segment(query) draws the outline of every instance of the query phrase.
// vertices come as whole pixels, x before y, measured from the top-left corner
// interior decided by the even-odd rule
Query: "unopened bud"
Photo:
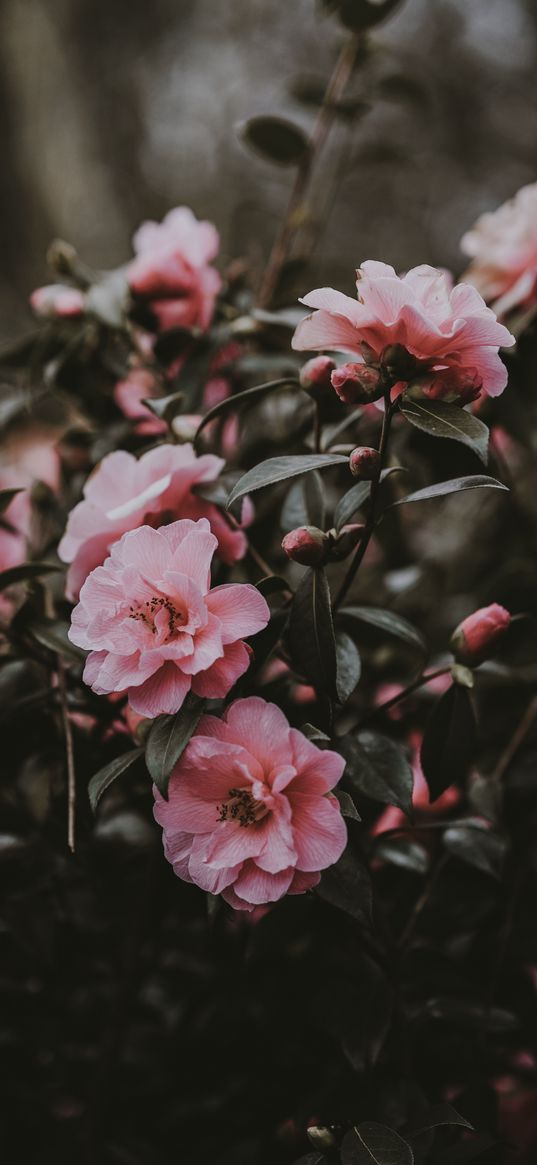
[[[405,393],[407,398],[417,401],[426,399],[443,401],[447,403],[454,403],[463,406],[477,399],[480,395],[483,380],[475,369],[464,369],[448,368],[429,375],[425,374],[412,381]]]
[[[330,559],[334,561],[340,561],[347,557],[356,547],[361,540],[365,529],[364,524],[359,523],[344,525],[336,536],[330,552]]]
[[[85,295],[76,288],[60,284],[50,284],[34,290],[30,296],[30,304],[35,314],[42,318],[75,317],[82,315],[85,309]]]
[[[175,416],[170,424],[175,437],[181,443],[192,443],[202,419],[201,415],[189,414]]]
[[[282,548],[289,559],[302,565],[313,566],[321,565],[325,561],[329,545],[329,538],[325,533],[315,526],[302,526],[293,530],[286,535],[282,542]]]
[[[505,633],[511,623],[511,615],[505,608],[498,604],[491,604],[490,606],[477,610],[460,623],[453,633],[450,645],[457,662],[467,666],[476,666],[489,657],[492,648]]]
[[[70,275],[77,264],[78,260],[76,249],[69,243],[61,239],[54,239],[49,246],[47,253],[47,262],[51,269],[61,275]]]
[[[349,467],[353,476],[361,480],[368,481],[376,480],[379,474],[380,468],[380,455],[378,451],[372,447],[357,447],[351,453],[349,459]]]
[[[371,402],[383,395],[383,384],[379,370],[361,363],[350,363],[343,365],[332,372],[331,383],[337,394],[344,403],[351,404],[357,404]]]
[[[331,387],[331,375],[337,366],[331,358],[321,355],[311,359],[304,364],[299,374],[300,386],[314,397],[325,394]]]
[[[416,375],[419,368],[419,362],[402,344],[391,344],[384,349],[381,355],[381,365],[390,378],[394,381],[407,381]]]
[[[336,1146],[336,1140],[330,1128],[323,1126],[309,1126],[306,1131],[309,1140],[316,1150],[327,1151],[333,1150]]]

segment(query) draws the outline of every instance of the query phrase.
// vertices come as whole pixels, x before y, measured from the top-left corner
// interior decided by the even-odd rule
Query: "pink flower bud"
[[[358,523],[343,525],[331,549],[330,559],[334,561],[340,561],[347,557],[356,547],[361,540],[365,529],[364,524]]]
[[[201,415],[191,414],[183,414],[173,418],[171,425],[172,430],[177,440],[181,443],[193,442],[195,436],[202,419]]]
[[[481,394],[482,381],[476,369],[469,368],[463,369],[449,368],[426,374],[414,380],[407,390],[406,395],[410,399],[419,401],[423,399],[438,400],[463,406],[477,399]]]
[[[453,633],[450,646],[458,662],[467,665],[477,665],[485,660],[490,654],[491,647],[506,633],[511,621],[511,614],[503,607],[496,603],[476,611],[460,623]]]
[[[336,366],[335,362],[327,356],[322,355],[312,358],[305,363],[299,373],[299,379],[301,387],[315,396],[317,394],[324,394],[331,386],[331,374],[335,370]]]
[[[41,318],[76,317],[82,315],[85,309],[85,295],[76,288],[60,284],[52,284],[34,290],[30,297],[30,304],[35,314]]]
[[[289,559],[306,566],[317,566],[322,564],[325,560],[328,548],[329,540],[326,534],[318,528],[313,526],[302,526],[293,530],[286,535],[282,542],[282,548]]]
[[[331,383],[337,394],[344,403],[351,404],[356,404],[374,401],[382,395],[383,389],[381,376],[378,370],[360,363],[354,363],[350,362],[332,371]]]
[[[349,467],[353,476],[361,480],[370,481],[375,480],[378,476],[380,469],[380,456],[378,451],[371,447],[357,447],[351,453],[349,459]]]

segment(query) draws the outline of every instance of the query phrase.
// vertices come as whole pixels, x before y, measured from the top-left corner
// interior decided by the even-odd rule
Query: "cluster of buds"
[[[319,356],[311,359],[303,367],[300,374],[300,385],[317,400],[321,400],[329,388],[333,388],[341,401],[350,405],[371,403],[379,399],[397,383],[406,384],[406,395],[413,400],[438,400],[463,406],[477,399],[481,394],[482,380],[476,368],[459,369],[451,367],[433,369],[427,361],[417,359],[401,344],[390,344],[378,356],[368,344],[361,343],[362,361],[349,361],[337,367],[332,359],[327,356]]]
[[[477,666],[490,657],[492,650],[504,635],[509,627],[511,620],[511,615],[505,608],[495,603],[483,608],[479,609],[462,621],[453,632],[450,645],[457,662],[465,666]]]
[[[319,567],[329,562],[339,561],[347,557],[355,548],[362,539],[364,528],[362,524],[357,523],[343,526],[339,532],[334,529],[325,532],[314,526],[304,526],[298,527],[286,534],[282,542],[282,549],[289,559],[304,566]]]

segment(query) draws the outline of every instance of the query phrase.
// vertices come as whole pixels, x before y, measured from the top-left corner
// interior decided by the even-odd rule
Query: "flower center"
[[[166,641],[175,636],[187,619],[185,612],[178,609],[169,597],[163,596],[152,596],[151,600],[146,600],[144,604],[137,608],[133,606],[130,607],[130,613],[128,617],[134,620],[142,622],[153,634],[157,634],[158,629],[155,623],[155,617],[160,610],[166,611],[168,618],[168,630],[166,636]]]
[[[257,800],[248,788],[231,788],[228,792],[228,800],[217,806],[219,821],[237,821],[241,827],[246,827],[255,823],[263,818],[269,811],[268,806],[261,800]]]

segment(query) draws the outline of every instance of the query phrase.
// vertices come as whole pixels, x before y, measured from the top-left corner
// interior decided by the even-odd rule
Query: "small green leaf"
[[[336,634],[336,650],[337,672],[336,684],[339,704],[345,704],[354,691],[359,681],[361,673],[361,661],[359,651],[351,637],[344,630],[338,630]]]
[[[438,401],[417,402],[404,397],[401,401],[400,410],[405,419],[415,427],[431,436],[453,439],[469,447],[486,465],[488,458],[489,429],[478,417],[455,404]]]
[[[414,1165],[414,1155],[411,1147],[395,1130],[375,1122],[363,1122],[352,1129],[343,1139],[341,1150],[341,1159],[342,1165]]]
[[[152,779],[163,797],[167,797],[167,790],[170,775],[196,729],[204,709],[205,700],[189,695],[180,711],[174,715],[161,715],[156,718],[147,738],[146,751],[146,764]]]
[[[228,510],[236,499],[263,487],[280,482],[310,471],[348,463],[348,456],[332,454],[308,454],[306,455],[284,456],[272,458],[260,463],[242,476],[230,493],[227,505]]]
[[[359,821],[362,820],[351,796],[344,789],[335,788],[333,791],[334,796],[336,797],[340,805],[341,811],[343,816]]]
[[[494,478],[483,475],[472,475],[443,481],[416,491],[392,503],[392,506],[421,501],[444,496],[458,492],[480,488],[492,488],[508,492],[508,487]]]
[[[464,1128],[469,1130],[473,1130],[474,1126],[456,1111],[448,1102],[432,1105],[425,1115],[409,1128],[405,1129],[405,1136],[415,1137],[432,1129],[445,1126],[451,1126]]]
[[[369,497],[372,483],[359,481],[346,492],[338,502],[334,515],[334,523],[337,533],[345,525],[362,506]],[[401,466],[392,466],[382,470],[380,477],[381,483],[394,473],[407,471]]]
[[[283,577],[275,575],[270,575],[262,578],[255,584],[256,587],[262,595],[267,596],[277,592],[285,591],[289,591],[289,583]]]
[[[298,126],[286,119],[270,115],[261,115],[250,118],[239,127],[239,133],[244,143],[264,158],[283,166],[296,164],[300,162],[305,154],[309,149],[309,141],[303,130]]]
[[[31,636],[39,643],[51,651],[70,658],[79,662],[84,661],[87,653],[71,642],[68,636],[69,624],[59,619],[48,619],[43,617],[29,622],[26,628]]]
[[[417,842],[407,838],[393,836],[385,837],[380,833],[375,845],[374,856],[384,862],[423,876],[427,872],[429,865],[429,856],[427,850]]]
[[[393,636],[423,655],[427,656],[427,646],[420,632],[405,618],[388,609],[365,606],[354,605],[350,607],[341,608],[340,617],[372,626],[383,632]]]
[[[317,688],[336,698],[336,646],[332,619],[329,587],[324,568],[314,568],[306,571],[295,595],[291,609],[288,633],[288,642],[293,666],[298,673],[306,678]]]
[[[195,441],[208,423],[227,412],[236,411],[253,404],[258,400],[273,391],[283,387],[300,389],[299,381],[290,376],[264,383],[234,394],[217,403],[202,418],[195,435]]]
[[[339,738],[337,742],[338,749],[347,760],[347,768],[345,774],[345,783],[355,793],[362,793],[372,800],[387,804],[397,805],[408,817],[412,810],[413,775],[404,747],[383,734],[363,729],[357,736],[349,735]]]
[[[130,291],[125,267],[110,272],[89,288],[86,297],[87,310],[94,315],[104,324],[113,328],[120,328],[124,322]]]
[[[448,828],[443,835],[443,845],[451,855],[480,870],[496,878],[500,878],[507,849],[507,841],[499,834],[486,826],[480,820],[469,818],[467,825],[459,825]]]
[[[116,758],[93,775],[88,784],[88,794],[92,810],[95,812],[100,799],[112,783],[137,760],[143,755],[143,748],[137,748]]]
[[[177,392],[162,397],[148,398],[141,401],[158,419],[169,422],[180,412],[184,397],[183,392]]]
[[[429,787],[431,801],[435,801],[453,782],[460,785],[467,776],[473,757],[476,733],[475,718],[469,689],[454,683],[438,700],[426,725],[421,748],[421,765]]]
[[[5,589],[12,585],[22,582],[29,582],[48,574],[52,573],[56,573],[62,570],[62,565],[43,562],[31,562],[12,567],[5,570],[0,573],[0,591]]]

